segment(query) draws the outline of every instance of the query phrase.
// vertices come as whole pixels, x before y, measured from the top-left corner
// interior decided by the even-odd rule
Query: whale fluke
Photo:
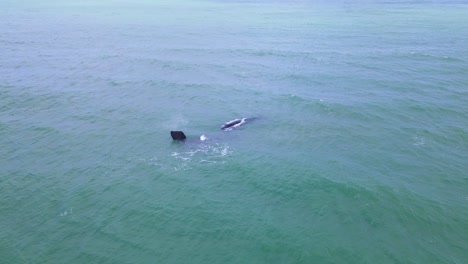
[[[182,140],[186,139],[186,138],[185,134],[181,131],[171,131],[170,133],[172,138],[174,139],[172,140]]]

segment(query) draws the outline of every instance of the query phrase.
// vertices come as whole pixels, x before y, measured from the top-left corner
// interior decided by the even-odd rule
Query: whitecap
[[[413,138],[413,145],[416,146],[424,146],[425,144],[425,139],[423,137],[415,136]]]

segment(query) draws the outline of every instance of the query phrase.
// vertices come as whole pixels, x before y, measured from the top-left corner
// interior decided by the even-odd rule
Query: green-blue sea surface
[[[468,264],[468,1],[259,1],[186,0],[170,1],[131,0],[72,1],[1,0],[0,5],[0,263],[440,263]],[[219,129],[225,122],[238,118],[255,118],[228,132]],[[171,141],[170,130],[183,130],[188,138],[185,142]]]

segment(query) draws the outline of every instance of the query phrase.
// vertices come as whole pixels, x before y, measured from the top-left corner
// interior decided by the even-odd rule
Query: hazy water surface
[[[468,263],[468,3],[461,1],[333,1],[126,1],[5,1],[0,2],[0,257],[2,263]],[[257,118],[232,131],[219,130],[224,122],[241,117]],[[189,139],[184,143],[171,141],[169,130],[184,130]],[[200,142],[199,135],[209,138]]]

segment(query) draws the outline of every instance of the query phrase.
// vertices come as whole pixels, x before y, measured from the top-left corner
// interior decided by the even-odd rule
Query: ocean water
[[[0,263],[468,263],[468,1],[236,1],[208,0],[144,1],[116,0],[88,1],[28,0],[24,1],[1,0],[0,9]],[[231,119],[256,117],[230,132],[219,127]],[[172,142],[170,130],[183,130],[189,138],[184,142]]]

